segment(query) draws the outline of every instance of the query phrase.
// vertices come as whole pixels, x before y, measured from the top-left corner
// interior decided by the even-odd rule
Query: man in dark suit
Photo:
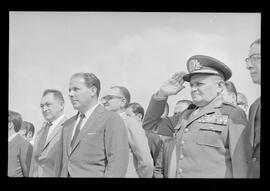
[[[21,127],[22,123],[22,118],[20,114],[16,112],[12,111],[9,111],[8,128],[8,176],[11,177],[28,177],[31,160],[32,153],[33,149],[32,145],[26,140],[18,133]]]
[[[62,94],[59,90],[51,89],[47,89],[43,93],[40,105],[43,116],[45,120],[42,125],[42,128],[38,131],[34,141],[34,148],[29,177],[59,177],[61,168],[61,157],[62,157],[61,153],[60,140],[62,128],[62,123],[67,119],[64,115],[64,99]]]
[[[250,152],[248,154],[248,161],[249,165],[248,172],[248,178],[260,178],[260,135],[261,123],[260,125],[261,117],[261,105],[260,96],[251,106],[249,112],[249,122],[247,130],[247,136],[246,138],[247,144],[250,148]],[[253,83],[260,85],[261,85],[261,41],[262,40],[258,39],[257,40],[253,42],[250,46],[249,53],[249,57],[245,59],[246,63],[246,66],[250,73]]]
[[[62,170],[61,177],[124,177],[126,173],[129,159],[128,140],[127,130],[123,121],[119,115],[113,112],[105,110],[105,109],[102,105],[98,104],[98,98],[100,91],[100,81],[93,73],[76,73],[71,77],[69,85],[69,96],[74,109],[79,111],[78,113],[69,119],[63,124],[63,128],[61,140],[63,151]]]
[[[245,135],[244,131],[247,125],[247,121],[243,110],[227,102],[223,102],[222,93],[225,88],[225,83],[232,75],[230,68],[220,61],[209,56],[201,55],[194,55],[187,60],[187,67],[189,74],[182,72],[177,72],[167,81],[162,85],[157,93],[153,95],[145,115],[143,126],[145,130],[151,130],[161,134],[174,136],[176,140],[176,145],[170,149],[170,158],[168,170],[168,177],[173,178],[245,178],[247,173],[246,152],[244,142]],[[161,118],[168,96],[174,95],[181,91],[185,86],[183,85],[185,81],[190,83],[193,107],[189,106],[189,108],[182,113],[168,118]]]

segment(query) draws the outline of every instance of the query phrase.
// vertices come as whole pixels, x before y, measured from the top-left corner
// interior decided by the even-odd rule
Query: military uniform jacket
[[[246,144],[249,148],[248,149],[248,157],[249,161],[248,178],[259,178],[260,176],[260,119],[257,119],[257,125],[258,130],[255,134],[255,121],[257,112],[260,112],[260,98],[259,98],[251,105],[249,115],[249,121],[247,130],[247,134],[246,139],[247,137]]]
[[[247,158],[245,152],[244,139],[245,135],[243,130],[246,128],[247,122],[244,111],[228,103],[223,103],[221,98],[217,98],[207,105],[202,110],[195,114],[192,112],[196,109],[188,109],[181,114],[173,116],[168,119],[162,119],[160,116],[162,115],[166,101],[153,96],[148,107],[144,120],[143,127],[146,130],[158,131],[158,134],[176,136],[177,141],[176,146],[170,153],[176,155],[171,157],[171,163],[176,165],[173,167],[167,167],[175,170],[175,177],[184,178],[245,178],[247,175]]]

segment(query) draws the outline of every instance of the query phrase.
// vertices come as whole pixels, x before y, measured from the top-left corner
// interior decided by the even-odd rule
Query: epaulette
[[[223,104],[221,105],[227,105],[231,106],[235,108],[237,108],[237,106],[231,103],[225,101],[221,103]]]

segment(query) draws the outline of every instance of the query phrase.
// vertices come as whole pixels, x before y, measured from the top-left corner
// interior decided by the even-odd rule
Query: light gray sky
[[[152,94],[158,90],[161,84],[177,71],[187,71],[186,62],[189,57],[196,54],[203,54],[214,57],[222,61],[232,69],[233,74],[230,80],[235,83],[237,90],[245,94],[250,104],[260,95],[260,86],[253,84],[243,61],[247,57],[249,45],[261,35],[261,13],[188,13],[158,12],[154,13],[148,12],[10,12],[9,45],[9,108],[22,114],[24,120],[32,122],[36,129],[40,128],[43,118],[40,108],[41,95],[45,89],[52,88],[61,90],[66,101],[65,112],[68,118],[76,113],[73,109],[68,96],[68,89],[69,79],[74,72],[93,72],[101,81],[101,96],[110,86],[117,85],[127,86],[131,93],[131,101],[141,103],[146,110]],[[178,94],[169,98],[170,114],[172,114],[175,103],[180,99],[191,99],[189,84],[186,84],[186,88]]]

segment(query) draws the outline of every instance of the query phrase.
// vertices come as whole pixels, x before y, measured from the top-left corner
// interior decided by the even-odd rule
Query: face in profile
[[[91,105],[92,97],[95,93],[93,89],[94,88],[93,86],[89,88],[90,87],[87,87],[83,78],[79,77],[73,77],[75,78],[71,78],[69,85],[69,96],[74,109],[84,113],[88,110],[90,103]]]
[[[254,44],[250,47],[249,52],[249,57],[246,61],[246,66],[249,71],[253,82],[257,84],[261,84],[261,45],[259,44]]]
[[[51,122],[52,122],[59,117],[62,113],[63,109],[63,105],[60,101],[55,98],[53,93],[49,93],[42,97],[40,105],[42,112],[43,115],[45,120]]]
[[[226,90],[228,89],[224,88],[223,93],[222,91],[223,100],[226,102],[230,103],[234,105],[237,105],[236,100],[236,95],[233,93]]]
[[[121,108],[124,108],[125,104],[125,100],[123,96],[118,88],[110,88],[104,95],[101,99],[102,103],[106,109],[112,111],[117,112],[121,110]]]
[[[133,109],[131,108],[133,107],[128,107],[125,112],[126,112],[126,115],[135,119],[140,122],[142,121],[142,114],[138,113],[134,113]]]

